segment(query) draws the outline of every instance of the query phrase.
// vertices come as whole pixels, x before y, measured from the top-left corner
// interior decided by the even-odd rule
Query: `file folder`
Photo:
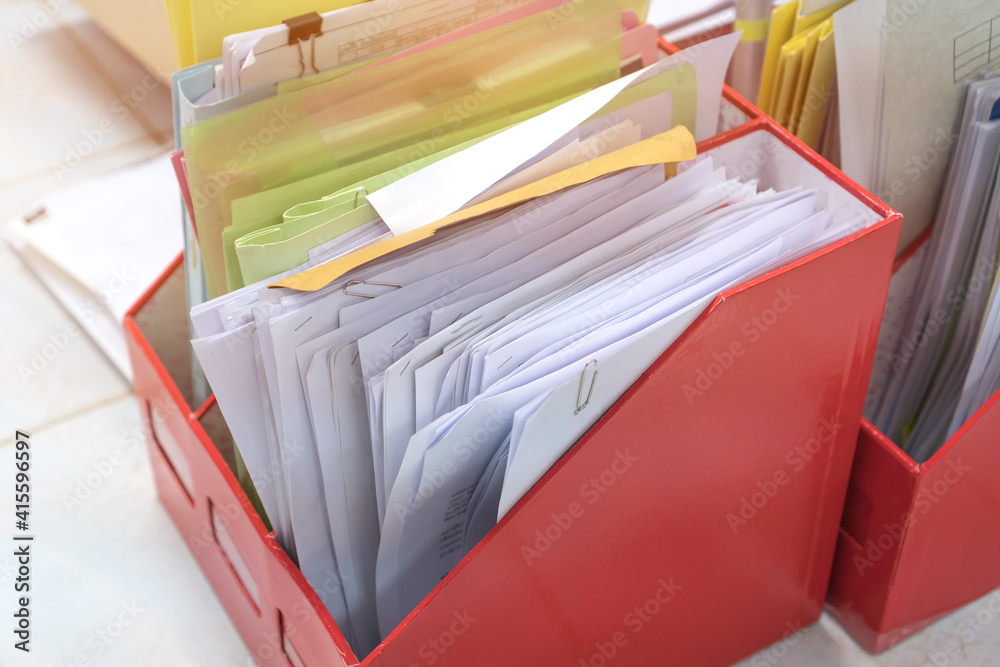
[[[612,656],[623,664],[728,665],[782,638],[790,623],[811,624],[822,612],[844,496],[902,218],[857,187],[769,119],[759,118],[701,143],[731,175],[761,179],[763,187],[820,186],[833,204],[864,211],[875,224],[789,265],[720,294],[686,332],[366,659],[354,655],[316,594],[256,514],[227,462],[225,429],[213,397],[196,407],[171,372],[186,368],[187,330],[176,304],[183,302],[181,258],[132,310],[126,325],[158,493],[259,665],[363,665],[376,667],[434,663],[443,666],[597,663]]]
[[[856,640],[872,653],[879,653],[1000,586],[1000,420],[1000,392],[995,393],[925,464],[918,464],[867,420],[862,420],[827,602],[834,616]],[[902,274],[911,262],[920,262],[916,250],[927,238],[927,233],[897,260],[894,282],[904,279]],[[880,351],[891,350],[896,342],[890,339]],[[905,291],[907,287],[894,284],[893,291]]]

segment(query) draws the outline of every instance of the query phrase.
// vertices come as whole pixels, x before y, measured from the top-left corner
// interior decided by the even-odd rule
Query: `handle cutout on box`
[[[152,401],[146,400],[146,410],[151,432],[151,439],[154,445],[159,449],[185,494],[190,504],[194,506],[193,495],[193,485],[191,469],[187,460],[183,455],[177,441],[169,430],[165,426],[166,416]]]
[[[281,641],[282,649],[288,662],[294,667],[305,667],[304,661],[302,660],[291,639],[291,635],[295,634],[295,629],[293,626],[290,632],[286,632],[286,629],[284,616],[280,610],[278,610],[279,618],[279,628],[281,636]]]
[[[260,616],[259,588],[246,562],[234,541],[228,529],[229,522],[243,513],[243,509],[234,503],[233,513],[219,514],[213,502],[209,499],[209,510],[211,523],[215,540],[248,598],[254,604],[256,614]]]
[[[874,512],[875,504],[873,499],[852,482],[850,482],[841,521],[841,526],[845,533],[849,535],[859,544],[864,544],[869,535],[871,527],[871,519]]]

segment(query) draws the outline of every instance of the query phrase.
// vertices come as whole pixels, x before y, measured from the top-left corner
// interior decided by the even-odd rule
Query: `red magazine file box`
[[[764,186],[816,185],[825,188],[832,204],[866,211],[874,225],[789,265],[723,293],[566,456],[562,458],[485,539],[446,577],[371,655],[359,662],[314,592],[257,516],[226,461],[226,434],[213,398],[192,412],[186,405],[183,372],[178,380],[170,371],[189,362],[180,260],[132,309],[125,323],[158,492],[255,659],[262,665],[364,665],[372,667],[546,665],[665,664],[727,665],[780,639],[791,624],[809,625],[821,614],[901,219],[771,122],[763,117],[700,144],[733,174],[759,178]]]
[[[828,601],[831,612],[858,642],[874,653],[881,652],[1000,585],[1000,392],[996,393],[964,424],[930,460],[919,465],[867,420],[862,422],[837,548]],[[899,315],[904,313],[919,269],[918,242],[898,260],[887,309],[886,334],[879,342],[879,363],[884,363],[902,332]]]

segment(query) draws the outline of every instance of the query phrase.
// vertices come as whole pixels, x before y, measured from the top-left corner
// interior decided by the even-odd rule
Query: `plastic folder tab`
[[[256,266],[255,251],[240,251],[240,246],[246,246],[248,236],[269,228],[280,227],[289,221],[289,211],[299,223],[299,229],[322,226],[330,220],[332,214],[329,205],[334,195],[343,195],[343,191],[349,191],[345,196],[355,199],[358,192],[372,193],[408,174],[469,146],[485,137],[476,138],[406,163],[406,161],[423,154],[419,148],[410,148],[385,155],[379,160],[369,160],[347,169],[336,170],[279,188],[254,194],[234,201],[232,205],[232,224],[222,231],[223,253],[228,291],[232,291],[254,282],[265,279],[292,268],[301,262],[288,264],[283,260],[280,266],[270,263],[265,268]],[[357,182],[352,179],[352,174],[377,172],[379,163],[387,170]],[[258,276],[248,282],[246,278],[248,274]],[[303,253],[295,253],[295,257],[303,257]],[[323,236],[323,232],[317,232],[318,238]]]
[[[507,125],[510,116],[614,80],[619,75],[621,23],[617,3],[611,0],[583,0],[568,14],[563,7],[382,66],[373,67],[312,88],[282,95],[185,129],[183,139],[192,192],[201,195],[195,197],[195,211],[210,296],[222,294],[226,287],[220,232],[229,224],[229,203],[236,198],[280,186],[419,144],[440,150],[469,139],[470,127],[481,135]],[[381,165],[354,173],[342,186],[387,170]]]
[[[246,225],[238,225],[234,215],[234,225],[223,231],[227,278],[231,290],[266,279],[293,268],[309,259],[309,250],[330,240],[343,231],[341,225],[346,211],[361,206],[367,193],[373,192],[412,172],[469,146],[472,142],[466,142],[415,161],[402,168],[394,169],[353,184],[321,199],[300,203],[285,211],[282,217],[283,222],[269,225],[257,221]],[[232,243],[230,238],[236,234],[244,234]],[[232,256],[238,258],[238,266],[234,266]],[[378,214],[373,214],[368,220],[374,219]]]
[[[248,284],[264,280],[303,263],[309,259],[309,250],[359,227],[377,218],[377,214],[369,204],[363,204],[357,208],[335,217],[317,226],[303,229],[304,225],[296,221],[270,227],[252,233],[236,241],[236,247],[243,279]]]

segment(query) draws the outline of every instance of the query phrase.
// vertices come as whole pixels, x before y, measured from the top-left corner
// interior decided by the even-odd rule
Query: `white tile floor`
[[[0,240],[0,319],[4,332],[0,345],[0,461],[13,456],[13,432],[17,428],[31,432],[34,455],[34,532],[37,536],[33,576],[35,632],[31,657],[12,651],[10,637],[0,640],[0,666],[246,666],[250,657],[156,498],[143,446],[135,445],[140,430],[137,410],[128,385],[83,334],[67,337],[62,333],[71,319]],[[22,212],[45,192],[104,173],[163,147],[170,137],[169,90],[159,85],[125,114],[121,105],[149,74],[91,24],[83,10],[64,2],[58,16],[22,42],[9,36],[26,36],[25,23],[41,8],[41,0],[1,0],[0,15],[0,222]],[[1000,615],[991,613],[984,598],[879,657],[868,656],[830,617],[739,665],[743,667],[802,666],[914,667],[927,665],[1000,666]],[[39,375],[23,379],[18,371],[48,341],[62,348]],[[12,557],[0,555],[0,618],[11,618]],[[12,485],[12,465],[0,465],[0,490]],[[945,662],[938,653],[954,640],[962,651]],[[88,153],[74,169],[62,170],[74,151]],[[10,496],[0,493],[0,516],[11,517]],[[976,616],[989,621],[969,637]],[[111,131],[99,131],[105,118],[112,122]]]

